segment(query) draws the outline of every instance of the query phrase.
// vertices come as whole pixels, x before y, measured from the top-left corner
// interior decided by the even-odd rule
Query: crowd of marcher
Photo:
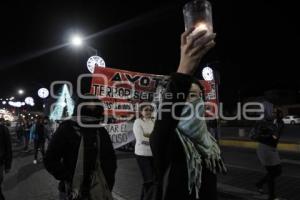
[[[154,120],[152,105],[144,105],[139,108],[140,117],[135,120],[133,130],[136,140],[134,153],[143,178],[143,185],[140,200],[171,200],[178,199],[189,200],[204,199],[217,200],[217,172],[226,173],[227,169],[221,156],[221,152],[216,140],[209,131],[205,120],[193,116],[189,120],[185,120],[192,112],[204,118],[205,113],[204,100],[204,90],[200,83],[194,78],[194,74],[197,69],[202,58],[215,44],[214,39],[216,35],[201,31],[191,36],[192,28],[182,33],[181,44],[181,57],[178,69],[172,74],[166,91],[172,94],[183,93],[183,96],[173,95],[171,99],[163,99],[162,102],[168,102],[167,107],[175,112],[163,112],[161,118]],[[78,103],[90,103],[82,108],[79,115],[75,112],[73,118],[61,122],[54,134],[47,117],[39,117],[34,121],[23,119],[19,121],[16,127],[16,134],[19,145],[24,145],[24,152],[29,151],[31,142],[33,146],[34,154],[33,164],[43,161],[47,171],[59,181],[60,199],[97,200],[113,200],[112,191],[115,181],[117,165],[115,152],[107,130],[101,125],[104,108],[96,103],[100,100],[82,98]],[[269,173],[255,185],[261,191],[264,183],[268,182],[270,199],[275,200],[274,182],[276,177],[280,174],[281,170],[280,162],[276,148],[282,129],[282,117],[275,112],[273,117],[267,118],[265,121],[273,132],[268,135],[256,137],[260,144],[257,152],[262,163]],[[9,130],[1,120],[0,129],[0,184],[3,180],[3,172],[8,173],[12,165],[12,150]],[[176,103],[181,103],[174,110],[170,107]],[[0,189],[0,200],[5,200]],[[182,118],[178,119],[171,116],[174,114]],[[45,144],[48,139],[48,148],[45,150]],[[97,124],[100,126],[82,126],[87,125],[93,125]],[[39,151],[42,157],[38,159]]]

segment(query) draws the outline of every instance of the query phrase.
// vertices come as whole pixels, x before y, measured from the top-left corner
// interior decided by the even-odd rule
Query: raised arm
[[[174,108],[174,112],[177,117],[179,117],[181,113],[183,107],[182,103],[186,101],[187,96],[192,82],[192,77],[196,70],[199,65],[199,63],[202,58],[215,44],[214,42],[215,34],[210,35],[206,36],[206,31],[202,31],[194,36],[188,36],[194,29],[190,29],[182,34],[181,39],[181,53],[180,64],[178,68],[177,72],[172,74],[168,85],[164,95],[163,102],[158,110],[158,115],[155,124],[154,129],[150,137],[150,143],[156,166],[162,173],[167,168],[166,164],[167,156],[166,147],[170,144],[170,139],[179,121],[172,116],[172,105]],[[174,107],[175,103],[181,103],[180,105]],[[169,93],[167,97],[166,93]],[[169,98],[170,96],[173,98]]]

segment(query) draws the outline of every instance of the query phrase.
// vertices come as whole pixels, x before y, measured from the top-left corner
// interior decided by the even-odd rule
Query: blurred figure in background
[[[44,124],[45,132],[47,139],[48,139],[50,140],[52,136],[53,132],[53,130],[49,120],[49,117],[45,116],[47,117],[44,117]]]
[[[28,119],[25,119],[24,122],[24,151],[26,151],[26,153],[29,149],[30,134],[30,130],[32,125],[32,121],[31,123]]]
[[[42,157],[44,157],[45,151],[45,143],[47,136],[45,130],[44,124],[43,122],[43,118],[40,116],[38,116],[37,120],[36,118],[36,123],[32,126],[30,135],[34,142],[34,158],[33,163],[37,165],[38,153],[40,151],[42,155]],[[41,158],[40,160],[42,160]]]
[[[23,118],[19,118],[19,119],[16,126],[16,133],[19,146],[20,145],[23,143],[23,138],[25,130],[25,126]]]
[[[282,174],[282,169],[279,154],[277,148],[278,143],[281,136],[284,125],[282,118],[283,118],[283,114],[281,110],[274,108],[272,112],[265,116],[265,120],[259,122],[256,128],[257,136],[256,140],[258,141],[257,155],[261,163],[266,169],[267,173],[263,178],[256,183],[256,187],[260,193],[263,193],[263,185],[267,183],[268,185],[268,193],[269,197],[268,200],[274,200],[280,198],[276,198],[275,189],[275,179]]]
[[[45,137],[46,135],[47,140],[46,144],[45,149],[47,149],[48,145],[49,144],[52,137],[53,132],[52,127],[50,124],[49,117],[45,116],[47,117],[44,117],[43,126],[44,124]]]

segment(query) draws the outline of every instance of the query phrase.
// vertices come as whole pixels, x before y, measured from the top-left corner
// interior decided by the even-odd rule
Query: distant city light
[[[31,97],[26,97],[25,100],[25,102],[27,105],[34,106],[34,99]],[[24,105],[25,105],[25,104],[24,103]]]
[[[22,103],[21,102],[17,102],[9,101],[8,104],[13,107],[21,107],[22,105]]]
[[[12,121],[14,120],[14,118],[11,112],[10,112],[5,109],[0,109],[0,118],[4,118],[5,120]]]

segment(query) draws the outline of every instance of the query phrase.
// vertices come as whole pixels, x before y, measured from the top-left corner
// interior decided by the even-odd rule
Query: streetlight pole
[[[87,47],[88,51],[92,51],[93,53],[92,54],[96,56],[98,55],[98,50],[90,46],[86,46],[86,49]]]

